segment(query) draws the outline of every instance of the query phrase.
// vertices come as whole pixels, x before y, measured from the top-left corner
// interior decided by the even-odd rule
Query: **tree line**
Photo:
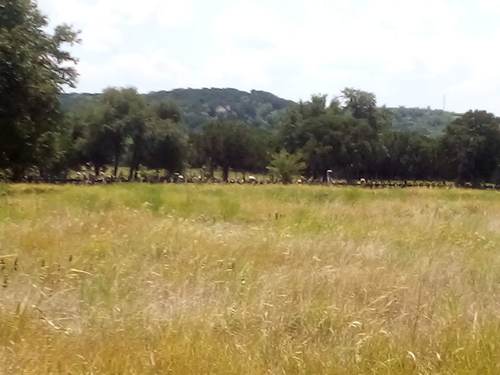
[[[284,182],[290,182],[295,175],[319,181],[325,178],[327,171],[338,179],[445,180],[476,183],[485,182],[500,183],[500,118],[484,111],[469,111],[453,121],[440,137],[430,137],[414,132],[395,131],[391,126],[391,113],[383,107],[378,107],[375,94],[347,87],[330,103],[326,96],[315,95],[309,100],[291,106],[266,129],[248,121],[230,120],[208,121],[197,130],[189,129],[178,106],[172,101],[149,103],[133,88],[109,88],[95,101],[82,108],[68,112],[61,111],[59,99],[64,87],[74,85],[77,75],[74,65],[76,60],[64,49],[65,45],[78,43],[78,34],[66,25],[58,26],[53,33],[47,32],[47,21],[31,0],[4,0],[0,5],[0,151],[0,174],[5,179],[20,181],[29,176],[44,178],[64,178],[76,171],[91,169],[96,177],[104,172],[114,178],[135,180],[142,169],[161,171],[168,177],[194,168],[203,169],[209,178],[219,169],[225,182],[229,179],[230,171],[271,174]]]

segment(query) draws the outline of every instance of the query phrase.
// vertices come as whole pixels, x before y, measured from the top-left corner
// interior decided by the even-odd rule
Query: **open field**
[[[321,374],[500,374],[500,193],[494,191],[438,190],[431,189],[377,190],[299,186],[122,185],[89,187],[34,185],[2,185],[0,195],[0,374]]]

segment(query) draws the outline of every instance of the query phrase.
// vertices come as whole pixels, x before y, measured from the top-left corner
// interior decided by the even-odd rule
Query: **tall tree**
[[[385,153],[380,168],[381,176],[388,178],[407,179],[430,179],[436,176],[438,165],[437,155],[438,144],[437,140],[415,132],[386,132],[383,138],[383,146]]]
[[[368,92],[351,88],[345,88],[341,93],[340,99],[343,104],[343,110],[351,114],[354,118],[366,120],[373,129],[379,132],[387,128],[391,121],[390,114],[385,107],[377,108],[377,102],[375,94]]]
[[[64,45],[78,42],[77,33],[66,25],[57,26],[52,34],[46,32],[48,21],[38,10],[36,2],[29,0],[3,0],[0,6],[0,167],[10,168],[14,179],[20,179],[26,169],[37,164],[37,154],[50,152],[53,145],[52,137],[46,133],[53,131],[58,118],[59,95],[65,85],[73,86],[77,76],[74,66],[76,59],[63,49]]]
[[[344,102],[344,108],[350,111],[353,117],[359,119],[370,119],[375,116],[376,106],[377,104],[375,95],[371,93],[351,88],[346,88],[341,92],[341,97]]]
[[[448,126],[444,135],[441,141],[441,156],[449,177],[455,178],[461,183],[468,181],[477,182],[481,181],[491,180],[500,162],[500,119],[489,113],[477,110],[468,112]]]
[[[337,101],[333,101],[327,109],[325,97],[319,96],[314,96],[311,101],[302,103],[291,109],[282,122],[280,133],[281,139],[286,150],[292,153],[300,152],[303,156],[307,166],[307,174],[315,178],[323,177],[328,169],[335,169],[337,173],[349,179],[362,177],[377,176],[377,166],[382,154],[382,148],[379,137],[379,133],[374,127],[370,126],[368,119],[363,117],[371,111],[364,114],[360,109],[359,118],[353,116],[353,112],[347,103],[342,108]],[[357,92],[353,94],[364,96]]]
[[[118,170],[122,157],[125,153],[127,140],[132,133],[140,132],[144,127],[146,104],[143,97],[139,94],[135,88],[124,88],[120,89],[114,88],[108,88],[103,93],[101,100],[101,104],[103,107],[101,119],[105,134],[111,146],[113,158],[113,176],[117,176]]]
[[[81,161],[91,163],[94,169],[95,176],[98,176],[103,168],[113,160],[112,147],[110,140],[101,121],[103,115],[99,112],[103,108],[97,107],[86,114],[84,132],[80,142],[75,143],[81,147]]]
[[[217,121],[208,124],[203,130],[199,140],[200,154],[204,157],[209,168],[220,167],[223,173],[223,180],[227,182],[229,178],[229,173],[230,169],[241,170],[247,170],[249,161],[253,154],[255,149],[253,146],[251,132],[249,127],[243,123],[231,121]]]
[[[146,136],[145,141],[145,163],[149,168],[158,169],[164,169],[167,175],[176,172],[183,172],[188,153],[188,138],[181,124],[182,118],[179,107],[175,103],[169,102],[161,102],[153,108],[152,114],[148,119]]]

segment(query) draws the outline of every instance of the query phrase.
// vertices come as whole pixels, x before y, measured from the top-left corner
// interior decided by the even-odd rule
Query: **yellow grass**
[[[18,185],[0,187],[0,374],[397,374],[500,374],[500,193],[454,190],[371,190],[301,186],[159,186],[137,185],[83,187],[63,187]]]

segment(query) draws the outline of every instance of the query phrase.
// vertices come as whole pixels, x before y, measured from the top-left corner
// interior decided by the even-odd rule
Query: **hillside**
[[[205,88],[201,89],[176,89],[172,91],[164,91],[152,92],[144,95],[149,104],[164,101],[175,101],[181,109],[185,121],[190,129],[194,129],[199,127],[207,121],[215,119],[237,119],[266,127],[270,126],[289,105],[293,104],[293,101],[285,100],[267,92],[254,90],[247,92],[229,88]],[[62,95],[61,100],[63,111],[73,111],[85,106],[98,98],[100,94],[77,94],[73,93]]]
[[[397,108],[388,108],[392,115],[392,126],[394,130],[403,131],[413,131],[432,136],[439,136],[451,122],[460,115],[442,110],[435,110],[428,108],[413,108],[399,107]]]
[[[257,124],[263,126],[269,126],[279,116],[280,112],[287,108],[292,102],[278,97],[268,92],[252,90],[250,93],[230,88],[223,89],[213,88],[209,89],[206,88],[202,89],[177,89],[169,92],[165,91],[155,92],[151,93],[146,96],[149,101],[153,102],[165,100],[171,100],[177,103],[181,107],[186,123],[192,128],[196,128],[200,126],[208,120],[217,118],[221,119],[237,119]]]
[[[206,122],[215,119],[236,119],[256,124],[258,126],[268,127],[275,123],[284,110],[295,102],[284,99],[268,92],[254,90],[247,92],[231,88],[205,88],[201,89],[177,89],[170,91],[151,92],[143,95],[150,104],[162,101],[175,101],[181,109],[185,121],[190,129],[197,129]],[[441,134],[448,124],[456,118],[457,114],[440,110],[399,107],[397,108],[388,108],[392,115],[392,125],[395,130],[402,131],[415,131],[431,136],[437,136]],[[100,94],[90,94],[84,93],[80,94],[72,93],[61,96],[62,109],[66,111],[75,111],[93,102],[98,98]]]
[[[100,94],[80,93],[67,93],[60,96],[61,109],[65,112],[70,112],[77,111],[91,104],[96,101]]]

